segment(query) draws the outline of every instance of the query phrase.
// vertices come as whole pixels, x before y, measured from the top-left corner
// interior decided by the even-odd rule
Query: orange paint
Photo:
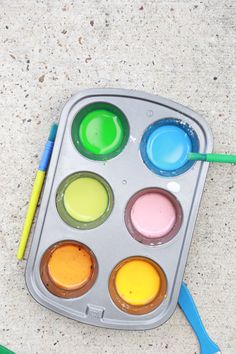
[[[89,253],[82,246],[73,244],[65,244],[55,249],[51,255],[50,259],[48,263],[48,272],[51,279],[57,286],[64,289],[71,290],[80,288],[86,284],[90,279],[92,274],[93,266],[93,262]]]

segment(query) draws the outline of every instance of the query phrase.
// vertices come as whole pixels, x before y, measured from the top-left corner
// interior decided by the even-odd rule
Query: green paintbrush
[[[189,160],[200,161],[212,162],[225,163],[236,164],[236,155],[219,154],[211,153],[204,154],[202,153],[192,153],[192,152],[188,154],[188,158]]]
[[[13,354],[15,353],[5,347],[1,345],[0,346],[0,354]]]

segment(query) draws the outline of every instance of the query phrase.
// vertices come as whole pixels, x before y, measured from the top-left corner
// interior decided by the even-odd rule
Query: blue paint
[[[153,131],[148,140],[146,149],[148,157],[153,164],[157,167],[162,170],[171,171],[176,170],[184,166],[188,160],[187,156],[190,151],[191,153],[192,146],[191,141],[188,135],[185,131],[178,127],[173,125],[165,125]]]
[[[150,126],[146,131],[142,139],[140,148],[142,157],[144,162],[150,170],[160,175],[169,177],[178,175],[188,170],[193,165],[194,161],[188,161],[188,152],[197,152],[199,145],[197,135],[189,125],[179,120],[170,118],[157,121]]]

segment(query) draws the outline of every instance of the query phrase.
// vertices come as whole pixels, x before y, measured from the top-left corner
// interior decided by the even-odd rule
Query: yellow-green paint
[[[23,230],[21,237],[20,242],[18,249],[17,256],[18,260],[22,260],[25,250],[27,242],[31,228],[35,213],[40,195],[45,176],[45,172],[43,171],[38,170],[36,176],[32,191],[30,200],[24,225]]]
[[[100,225],[108,218],[112,211],[114,202],[114,196],[111,187],[107,182],[107,181],[100,176],[92,172],[86,171],[80,171],[67,176],[59,185],[56,195],[56,204],[57,210],[61,218],[69,225],[76,228],[85,230],[94,228]]]
[[[83,177],[75,180],[66,188],[64,195],[64,205],[67,212],[72,218],[81,222],[90,222],[94,221],[103,215],[107,208],[108,202],[108,197],[106,189],[104,187],[97,179],[88,177]]]
[[[161,284],[160,276],[154,266],[147,261],[143,260],[130,260],[122,266],[118,271],[116,276],[115,283],[116,289],[120,297],[127,303],[131,305],[140,306],[148,304],[153,301],[158,294]]]

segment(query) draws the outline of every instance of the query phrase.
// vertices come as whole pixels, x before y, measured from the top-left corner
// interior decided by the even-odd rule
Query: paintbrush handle
[[[15,353],[5,347],[1,345],[0,346],[0,353],[3,354],[13,354]]]
[[[30,232],[33,221],[37,206],[40,195],[44,180],[45,176],[45,172],[43,171],[38,170],[36,176],[33,187],[29,203],[27,212],[23,229],[18,249],[17,256],[18,260],[22,260]]]
[[[212,354],[220,352],[219,348],[211,339],[207,333],[203,324],[192,296],[185,283],[183,282],[181,287],[179,296],[178,303],[180,307],[184,313],[187,319],[194,331],[199,341],[201,349],[201,354]]]
[[[227,163],[236,164],[236,155],[219,154],[211,153],[206,154],[196,153],[189,153],[188,157],[190,161],[191,160],[198,161],[215,162],[222,163]]]
[[[54,123],[51,127],[49,137],[45,145],[43,153],[40,162],[35,181],[33,187],[25,221],[18,249],[17,256],[18,260],[22,260],[25,250],[30,232],[34,217],[37,207],[38,202],[41,192],[45,176],[46,171],[49,164],[53,149],[57,130],[57,124]]]

